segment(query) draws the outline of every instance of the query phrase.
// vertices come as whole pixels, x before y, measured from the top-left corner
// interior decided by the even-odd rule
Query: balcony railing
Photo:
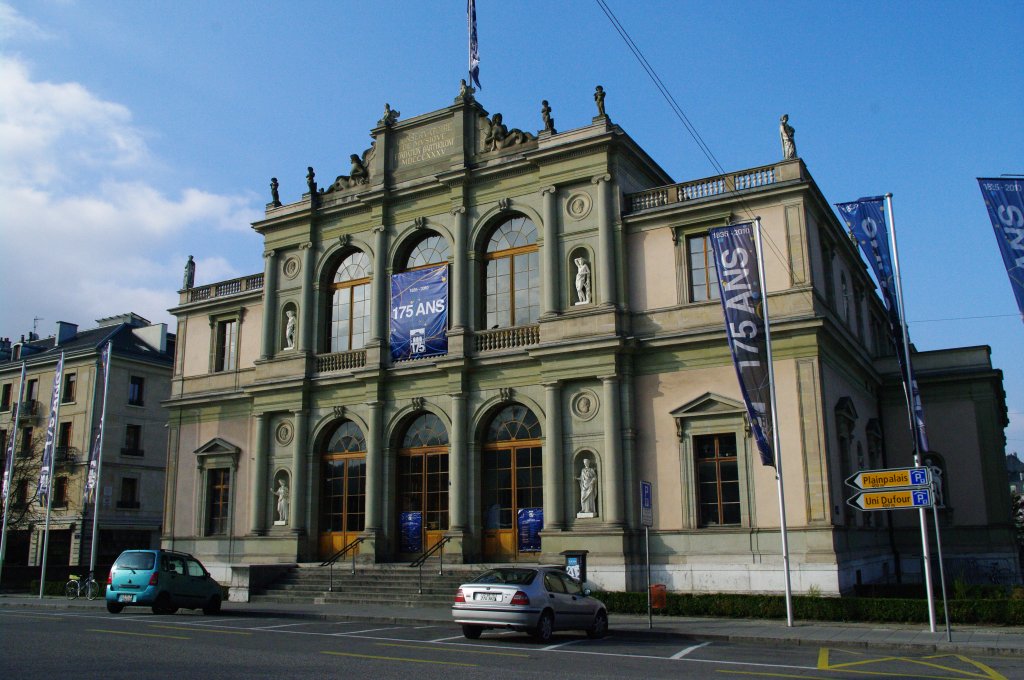
[[[501,329],[488,330],[477,332],[475,336],[475,348],[477,352],[485,352],[526,347],[538,344],[540,340],[539,325],[530,325]]]
[[[39,412],[39,402],[35,400],[25,400],[22,401],[18,410],[18,416],[19,420],[29,420],[34,418]],[[12,412],[16,408],[12,405]]]
[[[323,373],[356,369],[366,366],[366,351],[362,349],[344,352],[340,352],[318,355],[316,358],[316,372]]]
[[[262,289],[265,276],[261,273],[189,289],[185,292],[187,302],[198,302],[254,290]]]
[[[650,209],[673,203],[684,202],[727,194],[733,192],[753,189],[774,184],[785,179],[797,179],[801,177],[800,162],[796,160],[775,164],[668,186],[659,187],[625,195],[625,209],[627,213]]]
[[[74,465],[77,461],[77,452],[74,447],[64,446],[57,446],[54,451],[54,464],[61,465]]]

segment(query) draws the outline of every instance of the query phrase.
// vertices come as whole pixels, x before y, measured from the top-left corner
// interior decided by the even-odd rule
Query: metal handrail
[[[419,568],[418,594],[422,594],[422,566],[426,560],[436,552],[440,551],[440,565],[438,575],[443,575],[443,547],[447,542],[451,540],[451,536],[444,536],[430,548],[421,555],[408,566],[411,568]]]
[[[351,551],[351,574],[355,575],[355,561],[356,553],[353,549],[358,545],[365,540],[365,537],[357,537],[321,564],[320,567],[329,566],[329,592],[333,592],[333,566],[342,556]]]

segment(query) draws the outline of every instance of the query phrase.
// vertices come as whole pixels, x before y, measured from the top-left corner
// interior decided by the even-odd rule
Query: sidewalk
[[[720,641],[853,648],[875,648],[925,653],[930,652],[1011,656],[1024,656],[1024,627],[952,626],[952,642],[947,642],[944,626],[938,625],[936,633],[930,633],[926,624],[875,624],[799,621],[791,629],[780,620],[708,618],[654,616],[651,629],[646,616],[610,614],[611,634],[618,636],[669,636],[698,641]],[[224,604],[223,615],[229,616],[235,612],[249,616],[297,618],[325,621],[351,621],[407,625],[453,625],[448,607],[414,607],[376,606],[369,610],[366,606],[337,604],[229,603]],[[105,611],[104,601],[68,600],[57,597],[40,598],[27,595],[0,595],[0,609],[18,608]]]

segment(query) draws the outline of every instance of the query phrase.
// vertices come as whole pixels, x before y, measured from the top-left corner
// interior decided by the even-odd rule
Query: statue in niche
[[[551,109],[547,100],[543,100],[542,103],[541,113],[544,126],[544,131],[553,134],[557,133],[554,126],[554,121],[551,115]]]
[[[397,120],[400,115],[400,112],[396,110],[392,110],[389,103],[385,103],[383,116],[378,122],[378,126],[385,126],[385,127],[393,125]]]
[[[274,524],[287,524],[288,520],[288,511],[289,491],[285,478],[278,479],[278,485],[277,489],[271,489],[271,493],[276,496],[277,500],[276,507],[278,518]]]
[[[577,268],[575,283],[578,301],[574,304],[580,305],[585,304],[589,304],[591,300],[591,278],[589,265],[583,257],[577,257],[573,260]]]
[[[602,86],[598,85],[595,90],[594,97],[597,107],[598,113],[598,117],[606,117],[605,108],[605,98],[606,94]]]
[[[282,204],[280,200],[279,193],[279,185],[278,180],[275,176],[271,178],[270,186],[272,198],[272,202],[271,203],[273,207],[280,207]]]
[[[286,341],[284,349],[290,350],[295,348],[295,337],[297,321],[294,310],[289,309],[285,312],[287,319],[286,324],[285,337]]]
[[[502,114],[496,112],[489,121],[489,127],[484,142],[484,151],[496,151],[529,141],[537,138],[536,137],[519,129],[514,128],[510,130],[502,123]]]
[[[783,152],[784,160],[789,160],[797,158],[797,153],[795,143],[795,130],[788,122],[789,118],[788,114],[783,114],[780,119],[780,134]]]
[[[309,191],[310,195],[315,195],[317,191],[317,184],[315,178],[315,173],[313,167],[307,167],[307,174],[306,178]]]
[[[581,468],[579,477],[576,478],[579,483],[580,489],[580,511],[576,517],[594,517],[596,513],[597,477],[597,473],[595,468],[591,467],[591,461],[588,457],[583,460],[583,468]]]
[[[470,102],[474,101],[475,88],[468,85],[466,79],[461,79],[459,91],[457,96],[455,99],[455,103]]]
[[[193,288],[194,284],[195,270],[196,266],[192,255],[189,256],[184,269],[183,288],[187,290]]]

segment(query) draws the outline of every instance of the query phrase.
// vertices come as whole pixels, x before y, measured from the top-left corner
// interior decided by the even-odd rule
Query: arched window
[[[403,438],[397,459],[397,494],[399,505],[399,533],[403,535],[401,552],[411,553],[420,552],[434,545],[449,527],[449,439],[447,430],[439,417],[431,413],[422,413],[411,422]],[[409,536],[407,528],[402,534],[405,517],[410,513],[420,513],[422,534],[418,537]]]
[[[485,559],[499,561],[513,558],[520,549],[517,521],[520,511],[529,511],[543,508],[543,479],[540,423],[531,410],[520,404],[512,404],[505,407],[494,416],[487,429],[481,459],[481,501],[483,532],[483,550]]]
[[[430,234],[416,243],[409,252],[404,269],[409,271],[449,262],[450,249],[447,241],[441,236],[437,234]]]
[[[486,307],[485,328],[494,328],[527,325],[538,321],[540,310],[540,288],[539,255],[537,243],[537,227],[531,220],[523,216],[517,216],[501,224],[492,234],[486,249]]]
[[[355,251],[343,259],[336,270],[332,284],[332,292],[328,314],[328,342],[331,353],[362,348],[370,337],[370,280],[371,272],[369,256],[360,251]]]
[[[366,471],[366,442],[363,433],[356,423],[347,420],[339,423],[320,452],[321,471],[320,490],[320,531],[319,538],[320,556],[326,558],[353,540],[365,527]]]

